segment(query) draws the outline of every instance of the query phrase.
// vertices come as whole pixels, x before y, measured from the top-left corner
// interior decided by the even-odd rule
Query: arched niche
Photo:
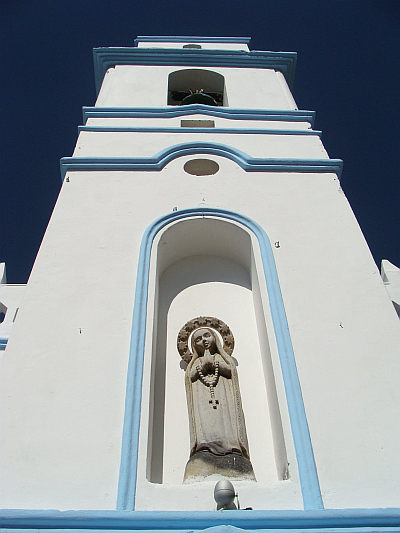
[[[202,69],[182,69],[170,73],[168,79],[168,97],[167,101],[168,105],[180,105],[183,99],[193,93],[201,91],[213,97],[219,106],[228,106],[225,88],[225,80],[223,75],[213,71]]]
[[[247,230],[235,223],[211,218],[196,218],[181,221],[169,226],[161,233],[155,251],[155,288],[150,375],[144,378],[144,386],[150,382],[149,400],[146,477],[152,483],[175,485],[181,484],[186,463],[189,457],[189,432],[184,380],[184,373],[176,347],[176,338],[179,330],[187,320],[203,315],[217,317],[229,324],[235,336],[236,346],[233,356],[237,359],[240,387],[249,443],[250,455],[257,480],[263,482],[272,482],[287,479],[287,459],[270,351],[266,322],[260,289],[260,282],[253,239]]]
[[[198,246],[191,236],[187,235],[185,241],[164,241],[165,249],[158,255],[160,238],[168,228],[182,221],[211,219],[225,222],[231,227],[236,226],[251,236],[250,255],[252,291],[255,315],[263,320],[257,327],[267,389],[271,425],[278,430],[272,432],[279,481],[275,483],[264,483],[264,489],[268,492],[271,508],[279,508],[284,498],[285,504],[298,509],[300,494],[305,509],[322,509],[323,505],[319,482],[297,369],[273,254],[270,242],[263,228],[250,218],[239,213],[219,208],[202,207],[185,209],[163,215],[151,223],[144,232],[139,255],[133,313],[122,440],[120,472],[118,485],[117,510],[184,510],[199,510],[199,496],[201,492],[204,503],[209,501],[209,483],[189,485],[165,485],[147,480],[153,475],[151,461],[153,456],[154,384],[156,363],[154,359],[157,344],[158,308],[161,275],[175,262],[193,255],[193,246]],[[285,445],[278,402],[276,396],[274,374],[270,358],[264,355],[270,353],[270,339],[274,364],[276,372],[279,403],[285,414],[285,439],[289,438],[286,414],[289,415],[292,438],[288,441],[292,454],[291,483],[281,483],[287,476],[287,463]],[[220,238],[219,258],[222,250],[226,250],[228,260],[235,261],[233,254],[238,248],[235,241],[223,243]],[[252,498],[258,499],[258,508],[265,508],[265,491],[251,490]],[[216,235],[221,235],[220,228],[227,227],[220,225],[216,234],[210,235],[211,245],[216,244]],[[259,487],[259,483],[250,482],[252,487]],[[177,447],[182,439],[177,434]]]

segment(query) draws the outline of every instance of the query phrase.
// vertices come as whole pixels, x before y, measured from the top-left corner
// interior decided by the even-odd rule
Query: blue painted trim
[[[138,46],[138,42],[166,42],[189,43],[216,43],[239,44],[245,44],[249,45],[252,37],[212,37],[190,36],[138,36],[134,41],[134,46]]]
[[[304,506],[306,510],[323,508],[318,478],[301,390],[287,321],[272,249],[267,235],[259,225],[247,216],[217,208],[192,208],[167,214],[154,221],[144,232],[139,255],[128,370],[123,434],[117,508],[121,510],[134,510],[137,472],[139,434],[142,388],[143,364],[145,344],[150,259],[153,240],[159,231],[172,222],[195,217],[214,217],[239,223],[249,229],[258,239],[269,298],[270,307],[283,377],[290,420],[297,461]]]
[[[399,530],[400,508],[388,509],[334,509],[314,511],[232,511],[154,512],[138,511],[131,512],[121,511],[84,511],[2,510],[0,514],[0,527],[15,531],[17,529],[26,530],[58,530],[111,531],[115,530],[148,531],[174,531],[178,532],[201,531],[213,528],[214,533],[235,533],[235,529],[246,531],[288,531],[295,533],[299,531],[318,533],[322,531],[328,533],[334,528],[336,532],[344,533],[349,531],[353,533],[370,531],[387,533]]]
[[[321,131],[313,130],[298,130],[288,129],[284,130],[248,128],[226,128],[204,127],[139,127],[101,126],[78,126],[78,132],[84,131],[95,132],[131,132],[154,133],[193,133],[246,134],[279,135],[311,135],[321,137],[322,133]]]
[[[8,342],[8,338],[0,338],[0,350],[5,350],[6,347]]]
[[[224,50],[157,48],[145,48],[131,47],[121,48],[111,47],[109,48],[93,48],[96,93],[98,94],[105,74],[109,68],[113,68],[117,65],[139,65],[154,66],[213,67],[246,68],[272,69],[282,72],[291,90],[293,87],[297,57],[297,53],[291,52],[250,51]]]
[[[61,174],[63,180],[67,171],[119,170],[124,171],[160,171],[171,161],[181,156],[197,154],[210,154],[228,158],[236,163],[247,172],[303,172],[336,173],[340,180],[343,164],[343,160],[333,159],[287,159],[265,158],[254,158],[235,148],[223,144],[197,141],[178,144],[164,149],[153,156],[147,157],[134,157],[130,158],[112,157],[65,157],[60,160]]]
[[[83,123],[85,124],[88,118],[96,117],[97,118],[170,118],[198,114],[235,120],[261,120],[284,121],[291,122],[296,121],[309,122],[312,127],[314,126],[315,116],[315,111],[289,110],[240,109],[209,106],[202,104],[190,104],[192,105],[151,108],[85,107],[82,108],[83,116]]]

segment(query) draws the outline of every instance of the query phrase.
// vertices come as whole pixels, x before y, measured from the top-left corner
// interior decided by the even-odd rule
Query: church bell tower
[[[347,527],[396,523],[400,505],[399,416],[400,322],[340,183],[342,160],[330,159],[314,126],[314,112],[299,110],[292,95],[296,62],[296,53],[250,51],[248,38],[143,37],[130,48],[95,48],[96,106],[85,107],[74,154],[61,160],[62,187],[10,334],[1,369],[1,507],[14,510],[4,516],[14,525],[31,511],[33,528],[40,529],[44,522],[35,522],[37,516],[46,516],[54,529],[72,527],[122,529],[183,529],[194,531],[216,526],[246,529],[281,528]],[[219,480],[230,480],[239,496],[228,509],[217,513],[212,491]],[[70,514],[43,514],[45,509],[72,510]]]

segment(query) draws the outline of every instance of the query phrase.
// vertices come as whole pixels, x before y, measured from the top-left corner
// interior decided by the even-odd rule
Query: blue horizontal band
[[[8,338],[0,338],[0,350],[5,350],[6,347],[8,342]]]
[[[0,512],[0,527],[12,530],[59,530],[108,531],[119,530],[142,531],[203,531],[213,527],[213,533],[235,533],[236,528],[242,531],[276,531],[296,533],[300,531],[310,533],[330,532],[334,527],[336,533],[346,533],[350,530],[354,533],[374,532],[391,533],[399,530],[400,516],[400,508],[388,509],[337,509],[306,511],[201,511],[186,512],[172,511],[168,512],[152,511],[86,511],[4,510]]]
[[[192,208],[169,213],[157,219],[145,231],[141,243],[138,264],[133,315],[129,361],[128,365],[124,421],[122,441],[120,473],[117,502],[117,509],[134,511],[135,503],[142,388],[148,294],[150,260],[153,241],[158,232],[169,224],[181,220],[197,217],[213,217],[218,219],[234,221],[241,224],[254,234],[258,241],[268,294],[271,314],[281,367],[297,462],[303,500],[305,509],[322,509],[323,505],[315,462],[295,359],[273,254],[269,239],[262,227],[248,217],[235,212],[217,208]]]
[[[212,37],[190,36],[138,36],[134,41],[134,45],[137,46],[139,42],[167,42],[190,43],[216,43],[239,44],[245,44],[250,45],[251,37]]]
[[[296,52],[243,51],[229,50],[185,49],[163,48],[149,48],[129,47],[121,48],[112,47],[108,48],[94,48],[93,50],[96,92],[99,92],[104,76],[108,69],[120,65],[172,66],[180,66],[244,68],[272,69],[282,72],[290,88],[293,88],[297,56]]]
[[[309,122],[313,127],[315,119],[315,111],[293,110],[242,109],[210,106],[202,104],[189,104],[191,105],[179,106],[138,108],[102,107],[82,107],[84,125],[88,118],[170,118],[198,114],[235,120],[252,120],[298,122]]]
[[[153,133],[202,133],[223,134],[251,134],[274,135],[306,135],[321,136],[323,132],[315,130],[299,130],[287,129],[283,130],[254,128],[226,128],[204,127],[132,127],[110,126],[78,126],[78,132],[84,131],[95,132],[130,132]]]
[[[175,145],[162,150],[153,156],[125,158],[121,157],[65,157],[60,160],[61,173],[62,181],[67,171],[73,171],[113,170],[124,171],[160,171],[172,160],[185,155],[204,154],[214,155],[228,158],[236,163],[247,172],[301,172],[336,173],[340,179],[343,164],[342,160],[334,159],[287,159],[265,158],[254,158],[239,150],[230,146],[217,143],[197,142],[189,142]]]

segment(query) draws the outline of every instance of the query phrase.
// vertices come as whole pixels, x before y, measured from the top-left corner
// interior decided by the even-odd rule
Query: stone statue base
[[[184,483],[197,478],[204,478],[216,474],[218,474],[224,477],[256,481],[252,466],[250,460],[238,453],[231,453],[224,455],[216,455],[211,452],[206,450],[202,450],[194,453],[187,463],[184,476]]]

